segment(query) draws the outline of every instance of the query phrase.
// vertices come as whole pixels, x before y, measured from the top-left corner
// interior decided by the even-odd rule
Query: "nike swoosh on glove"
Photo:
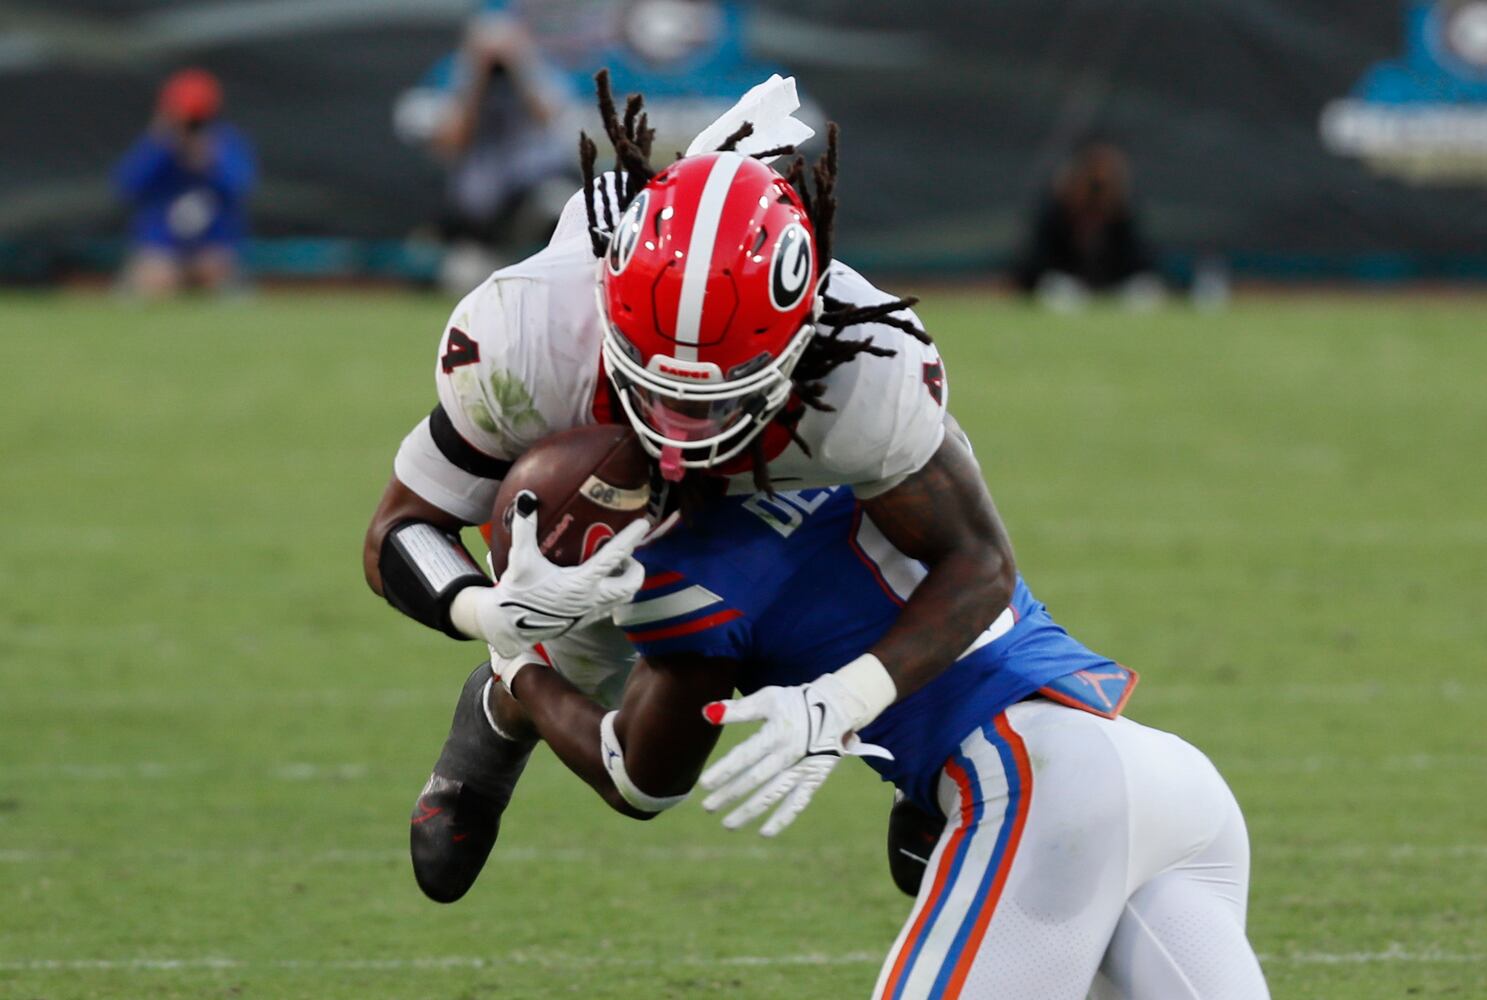
[[[450,616],[463,631],[467,622],[473,622],[474,637],[483,638],[499,656],[512,659],[536,644],[607,617],[616,608],[631,601],[644,579],[644,567],[631,555],[650,528],[643,518],[626,526],[585,562],[573,567],[558,567],[543,555],[538,542],[537,497],[529,491],[522,491],[516,498],[511,528],[512,540],[506,570],[494,588],[468,588],[457,594]]]
[[[712,813],[754,791],[750,798],[724,818],[723,826],[734,830],[779,805],[760,828],[761,835],[774,837],[801,813],[844,755],[893,759],[885,748],[862,742],[854,732],[871,722],[894,699],[894,689],[885,672],[864,689],[845,674],[853,665],[798,687],[767,687],[740,699],[715,702],[705,707],[704,716],[716,725],[762,720],[765,725],[701,774],[700,785],[712,793],[702,803]],[[872,656],[872,665],[882,672],[881,664]]]

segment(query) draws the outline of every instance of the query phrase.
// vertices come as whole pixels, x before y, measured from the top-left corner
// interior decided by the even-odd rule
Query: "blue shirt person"
[[[235,279],[242,242],[247,232],[247,200],[257,181],[257,164],[251,144],[237,128],[219,119],[222,91],[214,77],[202,70],[185,70],[172,76],[163,86],[155,120],[115,167],[113,179],[118,196],[133,209],[130,224],[131,259],[125,281],[146,294],[168,293],[192,282],[217,289]]]

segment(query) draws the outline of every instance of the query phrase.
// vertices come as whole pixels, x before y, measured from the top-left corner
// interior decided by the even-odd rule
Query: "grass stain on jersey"
[[[518,376],[502,370],[494,370],[489,377],[491,396],[500,414],[504,417],[508,431],[511,435],[529,442],[547,433],[547,422],[536,409],[529,391]]]

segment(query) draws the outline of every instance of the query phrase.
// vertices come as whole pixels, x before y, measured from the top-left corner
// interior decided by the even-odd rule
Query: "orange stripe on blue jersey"
[[[690,636],[736,620],[742,617],[742,613],[734,609],[727,609],[707,616],[659,628],[636,632],[627,631],[626,634],[632,643],[639,644],[659,642],[668,639]]]
[[[681,572],[665,571],[648,577],[634,601],[614,612],[614,621],[643,653],[666,653],[668,648],[655,648],[653,644],[699,636],[685,644],[687,652],[721,655],[728,651],[717,644],[715,637],[700,635],[743,618],[743,612],[729,605],[722,596],[707,587],[692,582]]]
[[[683,574],[672,571],[666,571],[647,576],[639,590],[643,593],[671,586],[684,580]]]

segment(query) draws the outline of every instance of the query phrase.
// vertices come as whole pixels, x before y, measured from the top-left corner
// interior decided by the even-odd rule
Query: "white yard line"
[[[362,688],[302,689],[298,688],[184,689],[153,688],[135,691],[100,690],[89,694],[89,710],[192,711],[273,707],[282,709],[359,708],[370,710],[449,708],[449,691],[433,685],[415,688]],[[1476,680],[1440,680],[1424,683],[1391,678],[1328,682],[1298,682],[1232,687],[1211,683],[1195,684],[1178,679],[1179,671],[1151,672],[1132,702],[1135,710],[1142,704],[1184,704],[1213,701],[1221,691],[1225,698],[1284,704],[1359,704],[1388,701],[1487,699],[1487,683]],[[34,710],[76,709],[76,696],[72,691],[47,689],[25,692],[9,692],[4,709],[23,717]]]
[[[0,961],[0,972],[48,972],[103,971],[149,972],[243,970],[247,971],[333,971],[474,970],[515,965],[533,965],[569,968],[618,967],[651,968],[660,965],[752,967],[855,965],[880,962],[883,955],[864,951],[836,954],[810,953],[763,956],[726,956],[680,955],[658,959],[598,954],[579,955],[557,952],[513,950],[497,956],[436,956],[397,958],[328,960],[302,959],[247,960],[215,956],[191,958],[75,959],[44,959]]]
[[[1463,861],[1487,860],[1487,843],[1441,845],[1399,844],[1352,844],[1344,843],[1313,847],[1290,845],[1266,845],[1262,843],[1253,852],[1262,859],[1288,857],[1300,857],[1309,859],[1405,861],[1415,859],[1426,861],[1453,860]]]
[[[1139,704],[1186,704],[1215,701],[1221,691],[1225,698],[1251,699],[1276,704],[1358,704],[1382,701],[1407,701],[1439,699],[1487,699],[1487,685],[1476,681],[1466,682],[1455,680],[1411,684],[1397,680],[1368,680],[1337,682],[1258,684],[1230,688],[1219,684],[1200,684],[1154,679],[1141,687],[1133,697],[1132,708],[1139,709]]]
[[[1487,772],[1487,755],[1464,754],[1414,753],[1375,755],[1317,754],[1298,756],[1251,757],[1241,754],[1227,755],[1222,758],[1222,768],[1227,773],[1313,774],[1362,771],[1371,773],[1406,774],[1438,770],[1454,772]]]
[[[266,769],[255,773],[238,772],[230,761],[153,761],[59,762],[0,765],[0,781],[24,781],[31,780],[91,782],[153,782],[216,775],[238,782],[270,781],[287,782],[335,781],[344,782],[390,779],[388,766],[365,762],[285,761],[269,764]],[[1373,773],[1406,774],[1436,770],[1487,772],[1487,754],[1424,753],[1360,755],[1345,754],[1324,754],[1257,756],[1234,754],[1223,757],[1223,770],[1234,773],[1315,774],[1364,770]]]
[[[187,958],[62,959],[0,960],[0,972],[75,972],[308,971],[450,971],[496,969],[514,964],[573,968],[652,968],[660,965],[698,967],[762,967],[876,965],[883,959],[880,953],[866,951],[733,956],[673,955],[656,959],[604,954],[574,954],[533,950],[515,950],[496,956],[434,956],[370,959],[280,959],[258,960],[211,956]],[[1329,952],[1297,952],[1259,955],[1265,965],[1359,965],[1401,963],[1416,964],[1487,964],[1487,954],[1450,952],[1434,948],[1411,950],[1396,943],[1381,951]]]
[[[452,705],[451,692],[436,685],[420,688],[364,688],[306,689],[277,687],[226,689],[168,689],[159,687],[136,691],[103,689],[89,693],[86,707],[91,711],[133,710],[169,712],[176,711],[239,711],[245,708],[266,707],[290,709],[339,708],[365,708],[370,710],[448,708]],[[6,710],[14,709],[19,716],[34,708],[68,711],[78,709],[77,694],[69,689],[48,689],[25,692],[7,692]]]
[[[8,848],[0,849],[0,865],[74,864],[94,860],[103,863],[205,864],[322,866],[404,864],[409,861],[405,848],[302,849],[290,847],[248,850],[163,847],[149,850],[115,850],[96,855],[81,850]],[[826,847],[802,847],[768,844],[637,846],[615,844],[604,847],[548,847],[504,843],[496,849],[502,861],[555,865],[583,865],[633,863],[686,863],[749,862],[774,863],[828,856],[839,857],[839,850]],[[1431,845],[1406,843],[1380,844],[1340,843],[1312,846],[1261,843],[1254,852],[1261,859],[1304,858],[1310,860],[1359,861],[1487,861],[1487,843]]]
[[[1263,964],[1334,965],[1348,965],[1402,963],[1431,964],[1478,964],[1487,963],[1487,953],[1456,953],[1428,947],[1422,950],[1414,951],[1394,942],[1382,951],[1333,953],[1327,952],[1294,952],[1277,955],[1259,955]]]
[[[202,848],[160,849],[139,851],[110,851],[94,855],[78,850],[40,849],[0,849],[0,864],[23,865],[59,863],[75,864],[92,859],[104,864],[149,862],[153,863],[317,866],[407,864],[409,858],[406,848],[306,850],[291,848],[242,850]],[[603,849],[583,847],[543,847],[523,845],[500,846],[496,850],[503,861],[560,865],[583,864],[660,863],[774,862],[811,857],[840,856],[839,850],[828,848],[792,849],[768,845],[741,844],[728,846],[687,845],[640,847],[616,845]]]
[[[228,776],[244,781],[269,780],[295,782],[322,780],[349,781],[365,780],[373,776],[373,767],[366,762],[321,762],[287,761],[270,765],[268,770],[253,774],[236,773],[226,762],[195,761],[65,762],[0,765],[0,779],[94,782],[161,781],[215,774]]]

